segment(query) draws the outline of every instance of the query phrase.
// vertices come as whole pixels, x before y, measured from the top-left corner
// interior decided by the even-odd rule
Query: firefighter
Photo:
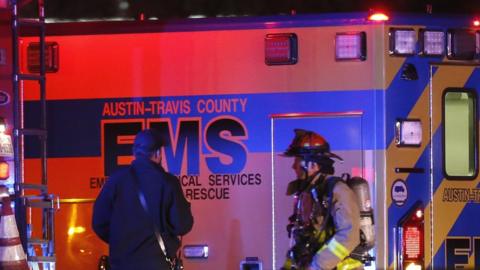
[[[306,269],[310,270],[327,269],[363,269],[363,263],[350,257],[350,254],[360,242],[360,213],[354,192],[342,181],[333,181],[334,167],[334,159],[341,160],[341,158],[330,151],[329,143],[321,136],[311,131],[295,129],[295,136],[292,142],[283,155],[294,158],[292,168],[295,172],[297,179],[289,183],[287,190],[287,195],[295,195],[295,205],[293,215],[289,218],[290,222],[287,228],[291,242],[286,261],[281,270]]]

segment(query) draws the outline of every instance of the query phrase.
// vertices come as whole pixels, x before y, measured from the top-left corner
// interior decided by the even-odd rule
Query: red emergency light
[[[274,34],[267,34],[265,38],[265,63],[268,65],[292,65],[297,63],[298,57],[298,46],[297,35],[294,33],[276,33]]]
[[[379,12],[375,12],[371,14],[370,14],[368,18],[368,20],[373,21],[381,22],[382,21],[388,21],[389,19],[389,18],[385,13]]]
[[[417,202],[410,210],[400,221],[398,225],[399,242],[399,254],[397,254],[398,262],[397,260],[398,265],[397,269],[408,270],[419,270],[424,269],[424,255],[425,257],[424,248],[424,216],[423,207],[421,202]]]
[[[480,25],[480,19],[476,18],[477,19],[474,19],[472,23],[474,25],[472,26],[479,27]]]
[[[0,0],[0,9],[4,8],[8,8],[8,2],[10,1],[6,0]]]
[[[45,71],[49,73],[53,73],[59,71],[59,46],[57,42],[45,42],[45,60],[44,58],[45,65]],[[27,65],[28,71],[32,73],[36,73],[40,72],[40,42],[33,42],[28,45],[27,50]]]

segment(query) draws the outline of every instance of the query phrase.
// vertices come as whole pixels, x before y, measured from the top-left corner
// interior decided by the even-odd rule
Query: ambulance
[[[335,164],[336,175],[347,173],[365,178],[369,182],[376,238],[369,269],[480,269],[480,228],[476,222],[480,213],[478,110],[478,92],[480,88],[480,29],[474,17],[399,14],[340,13],[334,14],[165,20],[46,23],[45,54],[46,96],[39,95],[37,82],[25,81],[20,86],[25,126],[35,126],[45,100],[48,140],[47,157],[48,191],[59,199],[55,211],[55,256],[57,269],[97,269],[100,258],[108,253],[108,246],[95,236],[91,228],[92,205],[98,193],[113,171],[129,165],[133,158],[131,151],[134,135],[144,128],[156,128],[168,138],[170,145],[164,149],[164,167],[180,179],[186,198],[191,201],[195,222],[193,230],[182,239],[182,255],[186,269],[280,269],[290,245],[286,229],[293,207],[293,198],[285,195],[287,184],[295,178],[291,159],[281,155],[292,139],[296,128],[311,130],[324,136],[334,153],[343,158]],[[12,47],[3,33],[0,45],[1,92],[11,96],[10,65],[17,65],[20,73],[37,75],[40,46],[34,33],[24,30],[18,39],[18,62],[11,60]],[[26,137],[20,158],[24,182],[41,179],[40,161],[41,151]],[[41,232],[35,218],[24,220],[33,236]],[[13,112],[0,111],[9,124]]]

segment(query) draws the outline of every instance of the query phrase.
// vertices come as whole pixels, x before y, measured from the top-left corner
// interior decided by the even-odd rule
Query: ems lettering
[[[206,130],[206,135],[207,147],[211,150],[213,154],[206,158],[207,165],[212,173],[228,173],[233,174],[241,172],[245,166],[247,158],[247,153],[246,148],[243,144],[242,141],[247,139],[246,129],[239,120],[231,118],[225,119],[217,119],[209,123]],[[224,155],[230,157],[231,161],[223,161],[221,155]]]
[[[198,180],[198,176],[191,176],[183,175],[179,177],[184,188],[186,198],[189,200],[227,200],[231,198],[230,194],[236,190],[244,187],[261,185],[262,181],[262,177],[260,173],[242,173],[240,174],[212,174],[208,176],[208,187],[203,187],[201,183]]]
[[[122,162],[127,159],[132,156],[132,149],[134,136],[143,128],[143,122],[103,122],[103,143],[104,165],[105,175],[108,176],[115,170],[120,167],[128,165],[128,162]]]
[[[180,120],[177,126],[177,133],[173,135],[172,126],[168,118],[166,120],[150,123],[150,128],[158,129],[166,141],[166,147],[164,148],[166,161],[169,171],[174,174],[180,174],[184,157],[186,154],[187,162],[187,170],[188,174],[199,174],[200,136],[200,121],[196,119],[188,120]]]
[[[194,189],[189,188],[185,189],[185,197],[189,200],[193,201],[194,200],[226,200],[230,199],[230,188],[226,187],[217,187],[215,188],[192,188]]]
[[[205,161],[210,172],[232,174],[241,172],[245,167],[247,156],[247,150],[243,142],[247,137],[246,128],[240,120],[232,117],[220,117],[210,120],[203,132],[200,118],[179,118],[175,127],[169,119],[152,119],[106,120],[102,122],[103,128],[103,148],[105,175],[109,175],[115,170],[130,163],[132,159],[132,148],[135,134],[139,132],[144,127],[157,129],[163,136],[167,145],[164,149],[164,157],[168,171],[179,176],[183,168],[187,169],[185,175],[199,175],[202,142],[209,151],[205,156]],[[203,139],[201,134],[206,134]]]
[[[106,177],[90,177],[89,185],[90,189],[98,189],[102,188],[105,183],[106,182],[108,178]]]
[[[181,176],[177,176],[181,183],[183,187],[194,186],[201,186],[201,184],[199,181],[199,176],[197,175],[179,175]]]
[[[454,238],[449,238],[445,241],[446,265],[446,269],[477,269],[480,265],[480,238],[460,237],[456,237]],[[474,265],[469,265],[469,257],[473,255],[473,261]]]

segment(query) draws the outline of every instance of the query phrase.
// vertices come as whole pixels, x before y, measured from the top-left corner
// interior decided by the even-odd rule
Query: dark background
[[[237,16],[274,15],[323,13],[361,11],[365,11],[381,9],[387,12],[402,12],[425,13],[428,8],[434,14],[466,14],[480,17],[480,0],[393,0],[387,1],[361,0],[238,0],[45,0],[46,17],[50,19],[70,20],[87,19],[137,19],[142,12],[146,18],[168,19],[173,18],[202,17]],[[24,17],[32,17],[35,13],[37,0],[22,0],[19,14]]]

